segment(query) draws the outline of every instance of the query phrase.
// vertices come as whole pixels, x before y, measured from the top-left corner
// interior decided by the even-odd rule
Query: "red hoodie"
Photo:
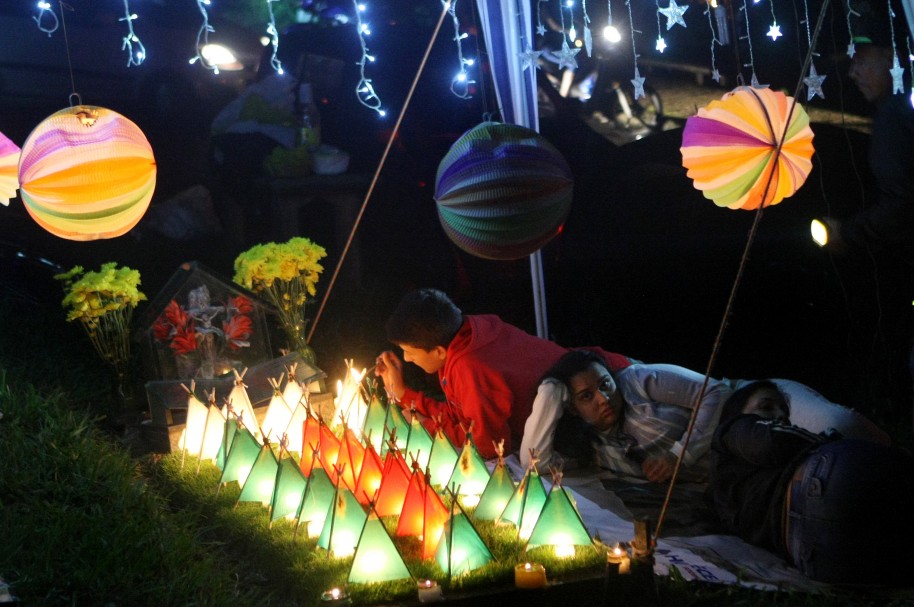
[[[432,431],[439,415],[443,431],[459,450],[464,444],[471,420],[473,440],[480,454],[486,458],[496,457],[494,444],[503,439],[506,455],[520,445],[525,422],[530,413],[538,385],[546,371],[569,349],[547,340],[531,335],[493,315],[468,315],[447,349],[445,366],[437,373],[447,402],[437,401],[420,392],[407,388],[400,402],[404,410],[413,407],[421,414],[431,418],[425,425]],[[632,364],[627,357],[594,347],[587,347],[604,357],[613,372]]]

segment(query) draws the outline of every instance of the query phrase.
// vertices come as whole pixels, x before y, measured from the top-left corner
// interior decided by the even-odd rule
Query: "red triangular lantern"
[[[386,454],[381,482],[376,499],[375,508],[380,516],[393,516],[400,513],[409,484],[410,473],[401,453],[392,445]]]
[[[365,456],[363,461],[354,493],[361,504],[367,505],[375,495],[380,487],[383,476],[383,472],[384,464],[372,445],[370,443],[365,451]]]

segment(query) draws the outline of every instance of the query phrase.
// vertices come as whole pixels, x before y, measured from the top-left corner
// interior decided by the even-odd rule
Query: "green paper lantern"
[[[539,474],[533,469],[529,469],[520,482],[501,516],[499,517],[498,522],[505,521],[512,523],[517,526],[519,538],[525,540],[530,536],[546,501],[547,496]]]
[[[388,432],[388,436],[393,435],[395,439],[396,446],[401,450],[405,449],[409,431],[409,423],[404,416],[400,408],[396,405],[388,406],[388,415],[385,421],[385,427]],[[390,447],[385,440],[384,445],[384,452],[380,454],[385,455],[386,449]]]
[[[557,556],[569,555],[568,547],[593,545],[593,541],[587,530],[579,513],[574,505],[571,497],[561,485],[556,484],[550,493],[527,542],[527,548],[539,546],[555,546]],[[569,553],[573,555],[573,547]]]
[[[363,435],[367,438],[366,442],[370,443],[377,453],[382,453],[386,436],[385,429],[385,423],[388,415],[387,408],[377,397],[373,397],[368,406],[364,423],[362,430]]]
[[[410,423],[408,436],[406,444],[406,450],[407,456],[417,463],[420,469],[425,469],[428,464],[433,441],[428,432],[418,419],[418,415],[413,417]]]
[[[430,452],[428,467],[430,474],[430,484],[437,486],[446,486],[454,471],[458,458],[458,454],[453,445],[440,429],[435,434],[434,440]]]
[[[293,458],[287,457],[280,460],[276,476],[275,487],[270,507],[270,522],[286,517],[294,518],[300,509],[308,481],[304,476]]]
[[[338,485],[335,499],[329,513],[329,519],[325,522],[318,541],[318,546],[329,551],[332,556],[339,558],[348,557],[354,553],[367,517],[366,513],[352,492],[341,485]]]
[[[276,456],[268,445],[264,445],[260,450],[251,469],[244,482],[237,502],[259,502],[266,506],[271,504],[278,471],[278,461]]]
[[[306,527],[306,537],[316,537],[321,534],[329,511],[333,504],[336,493],[336,489],[326,472],[318,463],[313,468],[308,478],[308,482],[296,519]]]
[[[464,512],[458,507],[458,512],[452,514],[446,525],[436,552],[436,559],[441,569],[447,573],[448,577],[458,576],[483,566],[492,561],[494,557]]]
[[[371,583],[398,580],[412,577],[403,559],[383,524],[374,511],[366,519],[364,526],[360,535],[348,577],[348,583]]]
[[[474,519],[479,520],[495,521],[501,516],[515,491],[515,484],[504,462],[500,460],[496,466],[484,490],[474,513]]]
[[[252,433],[245,428],[238,428],[234,435],[220,480],[220,486],[232,481],[236,481],[243,486],[261,450],[261,446]]]
[[[225,469],[226,457],[234,440],[234,437],[238,430],[239,426],[237,419],[233,417],[229,418],[224,418],[224,414],[220,411],[220,415],[225,419],[221,440],[215,459],[216,464],[221,470]]]
[[[460,496],[480,496],[483,492],[490,479],[490,475],[484,460],[476,448],[469,433],[464,447],[449,479],[447,485],[455,489]]]

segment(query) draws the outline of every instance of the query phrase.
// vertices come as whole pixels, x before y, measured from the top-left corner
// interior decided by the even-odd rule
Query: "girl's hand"
[[[642,469],[647,479],[652,482],[663,482],[670,479],[673,473],[676,463],[676,458],[671,454],[666,454],[662,455],[648,457],[642,464]]]

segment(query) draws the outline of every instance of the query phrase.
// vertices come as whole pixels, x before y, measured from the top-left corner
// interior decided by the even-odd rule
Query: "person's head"
[[[617,425],[622,420],[622,400],[614,397],[617,390],[617,385],[604,359],[594,352],[585,350],[572,350],[561,357],[545,375],[564,384],[568,390],[569,398],[566,406],[568,413],[579,418],[589,426],[598,431],[605,431]]]
[[[385,325],[387,339],[402,348],[405,360],[416,364],[428,373],[436,372],[444,366],[448,346],[462,325],[463,315],[457,306],[441,291],[426,288],[411,292],[403,297]]]
[[[892,95],[892,77],[889,70],[893,67],[894,50],[892,43],[891,20],[884,7],[884,3],[856,2],[853,7],[858,16],[851,21],[855,51],[850,64],[849,75],[868,102],[876,103]]]
[[[722,407],[720,422],[722,423],[740,414],[753,414],[768,419],[787,422],[789,420],[790,412],[789,399],[774,382],[767,380],[758,380],[750,383],[733,392]]]

